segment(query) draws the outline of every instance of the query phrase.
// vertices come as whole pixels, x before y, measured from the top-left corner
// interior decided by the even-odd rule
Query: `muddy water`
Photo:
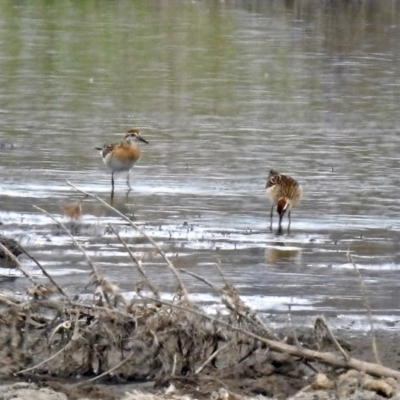
[[[17,238],[69,292],[85,293],[90,271],[78,249],[54,222],[31,206],[39,205],[67,224],[100,270],[129,294],[140,280],[124,249],[108,227],[111,223],[141,259],[150,278],[166,295],[176,289],[176,281],[151,246],[114,214],[90,199],[83,202],[84,214],[80,222],[72,225],[60,210],[60,205],[80,198],[64,181],[68,180],[108,201],[110,197],[110,176],[94,147],[121,139],[125,129],[138,126],[150,144],[143,147],[143,155],[132,174],[133,192],[127,193],[124,175],[117,177],[114,205],[146,230],[171,258],[176,266],[200,274],[216,284],[222,281],[214,265],[218,262],[249,304],[264,313],[288,312],[354,315],[365,313],[359,279],[346,254],[350,251],[364,278],[373,310],[387,319],[399,313],[400,265],[399,115],[400,85],[400,2],[371,1],[316,4],[308,1],[262,2],[136,2],[100,3],[93,1],[49,5],[45,2],[18,3],[10,2],[0,5],[0,143],[0,233]],[[292,213],[291,233],[280,236],[268,231],[270,206],[264,194],[265,179],[271,167],[294,176],[303,184],[304,200]],[[217,298],[203,283],[184,275],[193,297],[215,308]],[[18,272],[3,269],[2,290],[23,291],[27,283]],[[45,281],[31,262],[21,255],[21,260],[36,278]]]

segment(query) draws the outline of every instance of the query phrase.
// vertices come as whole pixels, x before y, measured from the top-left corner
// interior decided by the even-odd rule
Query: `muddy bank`
[[[27,383],[22,380],[8,380],[8,384],[0,386],[0,398],[6,400],[11,399],[54,400],[74,399],[135,400],[183,399],[200,399],[227,400],[251,398],[265,398],[279,400],[287,399],[300,400],[322,400],[339,399],[363,400],[400,399],[400,386],[397,380],[390,378],[377,378],[354,370],[346,371],[342,369],[335,370],[329,367],[316,363],[308,366],[289,356],[275,354],[270,357],[264,357],[268,350],[263,350],[258,358],[240,367],[231,368],[230,373],[216,369],[202,376],[195,377],[190,374],[176,376],[162,383],[151,379],[146,382],[134,382],[118,383],[116,379],[108,379],[108,382],[79,385],[83,379],[60,379],[49,377],[31,377],[35,383]],[[363,332],[354,331],[337,337],[350,356],[366,361],[374,361],[375,357],[371,345],[371,338]],[[400,368],[400,356],[398,352],[399,334],[380,330],[377,334],[378,355],[383,365],[396,369]],[[314,330],[304,328],[303,332],[297,329],[297,337],[302,345],[313,342]],[[322,343],[321,351],[338,352],[328,339]],[[282,337],[287,337],[290,343],[293,339],[293,329],[281,330]]]
[[[371,332],[328,328],[336,318],[307,317],[314,325],[306,324],[306,319],[291,316],[286,328],[271,329],[269,320],[259,320],[256,314],[242,304],[233,287],[221,289],[227,298],[223,301],[230,313],[216,319],[212,316],[208,318],[196,304],[182,297],[183,287],[175,301],[169,304],[157,299],[148,299],[148,303],[125,302],[118,297],[118,290],[102,279],[93,293],[102,292],[95,302],[66,302],[40,286],[30,291],[31,299],[20,300],[1,294],[1,374],[3,382],[10,383],[0,390],[0,399],[27,398],[42,400],[85,399],[125,400],[134,399],[200,399],[227,400],[251,398],[294,399],[397,399],[400,395],[399,375],[398,331],[380,330],[375,333],[376,351],[373,346]],[[348,367],[353,360],[365,361],[358,371]],[[57,312],[49,319],[52,310]],[[289,320],[286,314],[282,319]]]

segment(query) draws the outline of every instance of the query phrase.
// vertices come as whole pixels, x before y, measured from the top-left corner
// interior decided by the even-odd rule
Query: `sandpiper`
[[[130,191],[131,188],[130,183],[130,171],[135,164],[139,160],[141,153],[141,149],[137,142],[141,141],[147,144],[149,143],[142,137],[137,129],[131,129],[126,132],[125,140],[121,143],[107,144],[102,147],[104,148],[96,148],[101,154],[105,164],[112,172],[111,180],[112,188],[112,193],[114,190],[114,172],[128,171],[127,182]]]
[[[72,220],[78,220],[81,218],[82,214],[82,201],[88,197],[88,195],[86,195],[78,201],[71,202],[61,205],[61,209],[64,213],[66,215]]]
[[[288,212],[288,217],[289,221],[288,228],[289,233],[291,223],[290,214],[292,207],[296,206],[301,202],[303,191],[301,185],[292,177],[278,173],[277,171],[271,170],[268,176],[266,184],[266,194],[269,196],[273,203],[270,215],[270,228],[272,232],[273,209],[276,204],[276,210],[279,215],[279,222],[278,233],[282,233],[282,219],[285,213]]]

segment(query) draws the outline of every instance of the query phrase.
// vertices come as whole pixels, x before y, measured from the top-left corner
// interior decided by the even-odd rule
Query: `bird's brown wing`
[[[273,186],[277,184],[281,184],[283,175],[276,174],[278,175],[273,175],[268,178],[266,183],[266,187],[268,188]]]
[[[112,152],[117,144],[106,144],[108,145],[104,145],[102,152],[102,156],[104,159],[107,155],[108,154]]]

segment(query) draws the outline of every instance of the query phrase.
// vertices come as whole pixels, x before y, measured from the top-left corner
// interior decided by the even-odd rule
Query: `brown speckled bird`
[[[269,196],[273,203],[270,215],[270,229],[272,230],[273,209],[276,204],[276,210],[279,215],[279,222],[278,233],[282,233],[282,219],[285,213],[288,212],[288,217],[289,221],[288,228],[289,233],[291,223],[290,214],[292,207],[296,206],[301,202],[303,191],[301,185],[292,177],[278,173],[277,171],[271,170],[268,176],[266,184],[266,194]]]
[[[64,213],[66,215],[72,220],[78,220],[81,218],[82,214],[82,201],[88,197],[86,194],[83,198],[78,201],[68,203],[61,205],[61,209]]]
[[[128,171],[127,182],[129,189],[131,189],[130,182],[130,171],[135,164],[139,159],[141,155],[141,149],[138,143],[140,141],[148,144],[148,142],[142,137],[137,129],[131,129],[127,131],[124,141],[120,143],[108,144],[104,145],[103,148],[95,148],[100,151],[105,164],[112,172],[111,182],[112,184],[112,191],[114,191],[114,172]]]

